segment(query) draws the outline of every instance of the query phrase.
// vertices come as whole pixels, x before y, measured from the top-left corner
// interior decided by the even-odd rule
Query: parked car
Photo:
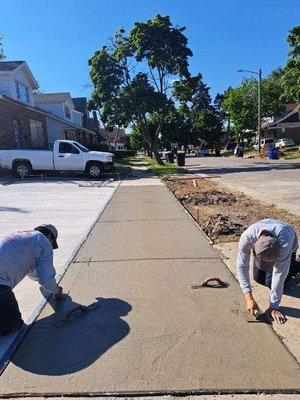
[[[295,146],[295,142],[291,139],[287,138],[281,138],[277,140],[275,146],[279,148],[281,148],[291,146]]]
[[[274,138],[262,138],[260,141],[261,145],[261,149],[262,148],[266,146],[275,146],[275,142]],[[258,141],[256,141],[253,146],[253,149],[256,151],[258,151]]]
[[[0,166],[12,170],[18,176],[22,178],[31,174],[35,171],[47,171],[86,172],[91,178],[96,178],[100,177],[102,173],[115,170],[114,157],[113,153],[90,151],[78,142],[67,140],[57,140],[54,144],[52,151],[46,150],[0,150]]]
[[[197,149],[195,153],[195,156],[198,157],[209,156],[210,152],[211,151],[207,148],[201,147]]]

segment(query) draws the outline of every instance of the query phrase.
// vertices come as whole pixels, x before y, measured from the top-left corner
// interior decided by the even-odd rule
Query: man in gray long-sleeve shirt
[[[270,296],[270,305],[267,311],[277,323],[285,323],[285,318],[278,309],[282,296],[285,282],[295,274],[299,268],[299,264],[295,261],[298,244],[297,236],[294,229],[289,225],[278,220],[266,219],[253,224],[242,234],[239,242],[237,262],[237,273],[239,282],[245,297],[247,310],[254,316],[259,310],[258,306],[253,297],[249,277],[249,270],[250,254],[252,249],[254,255],[253,264],[253,274],[254,280],[260,284],[267,286],[271,289]]]
[[[31,231],[18,232],[7,236],[0,239],[0,336],[15,332],[20,329],[23,323],[22,319],[16,299],[12,290],[27,274],[31,279],[37,280],[42,287],[48,291],[54,294],[54,299],[58,299],[61,295],[62,289],[57,285],[55,277],[55,270],[53,266],[53,249],[57,249],[57,230],[53,225],[47,224],[38,227]]]

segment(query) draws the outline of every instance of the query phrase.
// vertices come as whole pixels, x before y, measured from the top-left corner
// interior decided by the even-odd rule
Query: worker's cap
[[[57,249],[58,247],[57,241],[58,233],[58,232],[55,226],[51,224],[42,224],[35,228],[35,230],[40,231],[46,231],[50,232],[53,236],[55,240],[54,239],[53,245],[53,249]]]
[[[262,270],[267,270],[273,267],[279,255],[280,250],[280,246],[278,240],[271,236],[264,236],[264,235],[259,237],[254,246],[255,256],[259,262]]]

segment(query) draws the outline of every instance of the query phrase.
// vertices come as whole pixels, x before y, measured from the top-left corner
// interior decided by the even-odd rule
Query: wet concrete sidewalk
[[[32,328],[14,357],[0,378],[0,394],[61,395],[65,394],[84,395],[115,393],[121,394],[230,392],[281,391],[300,391],[300,367],[269,326],[257,323],[248,324],[243,313],[244,303],[237,283],[205,236],[166,188],[155,179],[122,182],[62,280],[62,285],[69,296],[67,300],[47,305]],[[86,304],[90,312],[59,329],[54,324],[63,318],[66,312],[76,304]],[[229,287],[220,289],[203,288],[194,290],[189,285],[198,283],[210,276],[217,276],[229,283]]]

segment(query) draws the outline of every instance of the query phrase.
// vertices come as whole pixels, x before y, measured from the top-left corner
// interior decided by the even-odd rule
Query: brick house
[[[46,148],[48,144],[46,128],[45,116],[35,109],[33,95],[33,91],[38,89],[38,85],[25,61],[2,61],[0,64],[0,148]]]
[[[28,149],[37,148],[41,149],[48,148],[48,140],[46,130],[46,120],[45,115],[40,113],[30,106],[26,106],[19,102],[2,95],[0,95],[0,149]]]
[[[83,113],[76,109],[70,94],[66,92],[60,93],[41,93],[37,92],[39,86],[25,61],[2,61],[0,64],[0,148],[10,149],[11,148],[29,149],[40,148],[38,149],[51,148],[56,139],[67,139],[76,140],[88,146],[93,144],[96,136],[95,132],[83,126]]]

